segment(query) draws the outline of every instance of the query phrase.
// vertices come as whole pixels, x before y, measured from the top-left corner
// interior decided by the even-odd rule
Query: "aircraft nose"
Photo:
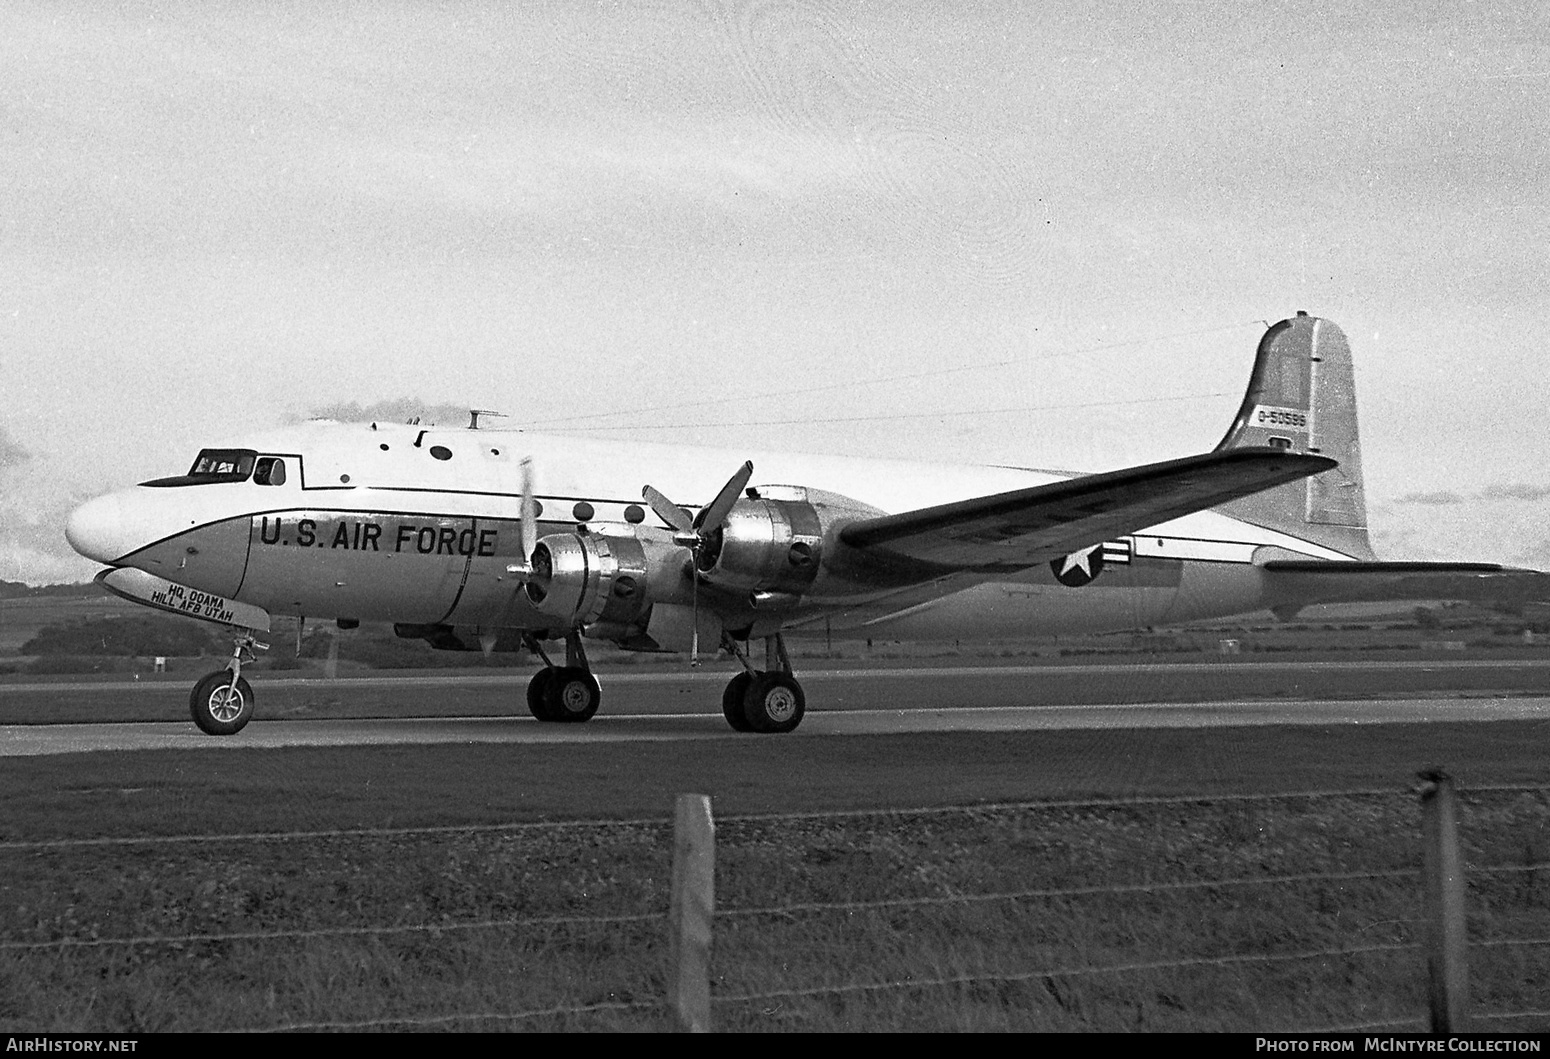
[[[68,517],[65,529],[66,538],[74,549],[83,556],[112,566],[126,551],[123,533],[126,522],[121,497],[116,494],[109,494],[88,501],[73,510]]]

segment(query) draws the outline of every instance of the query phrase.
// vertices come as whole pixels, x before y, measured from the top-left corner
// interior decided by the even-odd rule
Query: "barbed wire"
[[[985,894],[949,895],[886,899],[864,902],[813,902],[774,907],[746,909],[716,909],[715,916],[767,916],[816,911],[852,911],[901,907],[979,903],[1028,899],[1091,896],[1106,894],[1150,893],[1317,881],[1349,881],[1361,879],[1381,879],[1419,876],[1419,869],[1394,869],[1372,872],[1330,873],[1308,873],[1289,876],[1247,877],[1219,880],[1197,880],[1127,884],[1085,887],[1040,888]]]
[[[1353,1033],[1376,1030],[1391,1029],[1412,1032],[1424,1032],[1428,1027],[1425,1019],[1417,1017],[1395,1019],[1321,1027],[1314,1029],[1298,1029],[1267,1032],[1279,1032],[1303,1034],[1324,1034]]]
[[[213,834],[157,835],[0,842],[0,852],[32,852],[69,848],[90,848],[188,843],[193,844],[250,841],[256,842],[343,838],[387,838],[463,834],[478,834],[538,830],[571,829],[579,827],[671,827],[672,820],[663,818],[596,820],[528,821],[497,824],[441,825],[394,828],[346,828],[305,830],[282,832],[252,832]]]
[[[431,1027],[471,1021],[524,1021],[538,1018],[596,1013],[606,1011],[623,1011],[666,1007],[666,1001],[657,999],[648,1001],[620,1002],[604,1002],[580,1006],[563,1006],[515,1012],[457,1013],[439,1016],[409,1016],[353,1021],[333,1021],[294,1023],[232,1031],[238,1033],[273,1033],[363,1029],[398,1026],[413,1027]]]
[[[543,926],[582,925],[593,926],[664,920],[667,912],[602,916],[554,916],[456,922],[324,928],[301,930],[212,932],[208,933],[160,936],[154,935],[120,938],[64,938],[47,941],[22,942],[10,941],[0,942],[0,951],[32,951],[87,947],[142,946],[292,939],[311,939],[419,933],[437,934],[444,932]]]
[[[862,911],[915,906],[922,907],[1108,894],[1159,893],[1258,885],[1294,884],[1303,882],[1373,880],[1418,876],[1417,869],[1393,869],[1373,872],[1305,873],[1294,875],[1141,883],[1085,887],[1041,888],[980,894],[931,895],[852,902],[812,902],[741,909],[716,909],[715,917],[789,916],[798,913],[829,911]],[[106,938],[64,938],[34,941],[0,941],[0,951],[41,951],[71,948],[162,945],[294,939],[310,939],[567,925],[607,925],[664,920],[667,912],[596,916],[543,916],[456,922],[341,927],[300,930],[215,932]]]
[[[423,835],[492,833],[552,829],[628,827],[671,827],[671,818],[657,817],[616,820],[587,819],[389,828],[345,828],[268,832],[18,840],[0,842],[0,852],[31,852],[59,849],[190,843],[212,843],[242,841],[284,841],[336,838],[409,837]],[[717,825],[827,819],[985,813],[1047,809],[1096,808],[1223,802],[1279,801],[1303,798],[1388,797],[1405,795],[1402,789],[1352,789],[1264,794],[1201,794],[1128,798],[1007,802],[970,805],[848,810],[820,810],[796,813],[740,814],[717,817]]]
[[[1544,938],[1516,939],[1510,938],[1474,939],[1469,942],[1470,948],[1482,948],[1520,946],[1550,946],[1550,937]]]
[[[1205,793],[1114,798],[1002,802],[968,805],[846,810],[819,810],[793,813],[735,814],[717,817],[718,825],[787,821],[982,813],[1082,808],[1100,809],[1181,804],[1277,802],[1286,800],[1406,796],[1413,792],[1406,788],[1355,788],[1267,793]],[[240,841],[286,841],[335,838],[407,837],[446,834],[472,834],[554,829],[629,827],[671,827],[670,817],[652,817],[615,820],[581,819],[512,822],[496,824],[444,825],[392,828],[343,828],[269,832],[19,840],[0,842],[0,853],[58,849],[189,843],[214,843]],[[1459,793],[1464,796],[1481,793],[1550,793],[1550,785],[1508,784],[1473,786]]]
[[[1550,1009],[1544,1010],[1535,1010],[1516,1012],[1479,1012],[1471,1013],[1471,1018],[1475,1020],[1481,1020],[1531,1018],[1541,1018],[1550,1019]]]
[[[711,997],[713,1003],[749,1002],[859,992],[874,992],[900,988],[932,988],[950,985],[967,985],[985,982],[1018,982],[1046,978],[1079,977],[1105,974],[1160,970],[1172,970],[1202,966],[1230,966],[1248,963],[1271,963],[1331,957],[1414,950],[1420,948],[1419,943],[1385,943],[1344,949],[1323,949],[1271,954],[1237,954],[1215,957],[1199,957],[1158,961],[1141,961],[1093,967],[1056,967],[1020,972],[949,976],[940,978],[903,980],[878,983],[857,983]]]

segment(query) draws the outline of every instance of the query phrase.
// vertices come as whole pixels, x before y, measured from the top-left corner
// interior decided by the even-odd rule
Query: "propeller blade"
[[[710,504],[703,509],[694,523],[694,528],[702,532],[711,532],[721,525],[742,493],[752,475],[753,465],[751,461],[747,461],[728,481]]]
[[[531,458],[524,458],[521,462],[521,483],[520,532],[522,555],[525,562],[530,562],[532,554],[536,548],[538,531],[533,469]]]
[[[675,530],[681,533],[692,533],[694,528],[690,515],[653,487],[648,485],[643,488],[642,494],[655,513],[666,523]]]

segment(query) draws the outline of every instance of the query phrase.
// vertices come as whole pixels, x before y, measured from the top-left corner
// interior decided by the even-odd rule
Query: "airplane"
[[[275,615],[333,619],[341,628],[390,621],[398,635],[450,650],[530,651],[544,662],[527,687],[527,709],[539,722],[582,723],[597,713],[602,691],[585,653],[587,639],[635,650],[689,652],[696,665],[701,644],[731,652],[742,667],[723,690],[722,713],[734,731],[774,735],[798,728],[807,705],[784,642],[787,633],[902,640],[1002,638],[1137,628],[1268,610],[1286,618],[1312,603],[1446,598],[1520,602],[1550,599],[1550,574],[1480,563],[1380,562],[1368,540],[1350,343],[1333,322],[1301,313],[1270,326],[1259,343],[1247,391],[1227,434],[1211,452],[1082,477],[1012,466],[967,466],[789,453],[749,453],[481,429],[475,413],[468,428],[314,421],[201,450],[186,474],[152,480],[87,501],[69,515],[65,535],[78,553],[108,565],[96,578],[107,589],[135,602],[231,627],[232,659],[192,688],[190,716],[209,735],[234,735],[253,717],[254,692],[242,673]],[[563,662],[544,648],[562,640]]]

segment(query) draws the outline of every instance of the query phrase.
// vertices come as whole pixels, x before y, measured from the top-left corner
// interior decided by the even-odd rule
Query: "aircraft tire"
[[[753,732],[745,711],[746,694],[753,678],[745,671],[739,673],[732,678],[724,690],[722,705],[724,717],[734,730],[740,732]]]
[[[753,731],[766,734],[783,734],[794,730],[800,723],[805,713],[805,695],[799,683],[789,674],[778,672],[760,672],[752,679],[744,696],[744,716]]]
[[[227,691],[232,685],[230,670],[221,670],[205,676],[191,689],[190,704],[192,720],[205,733],[218,736],[231,735],[241,730],[251,718],[255,703],[254,693],[246,680],[238,676],[235,686],[235,700],[227,701]]]
[[[558,667],[545,690],[545,706],[553,720],[565,723],[582,723],[594,716],[600,706],[601,692],[599,683],[592,673],[579,667]]]
[[[555,720],[548,704],[550,698],[548,689],[557,671],[554,667],[545,666],[537,671],[528,685],[526,695],[528,708],[533,717],[540,721],[547,722]]]

